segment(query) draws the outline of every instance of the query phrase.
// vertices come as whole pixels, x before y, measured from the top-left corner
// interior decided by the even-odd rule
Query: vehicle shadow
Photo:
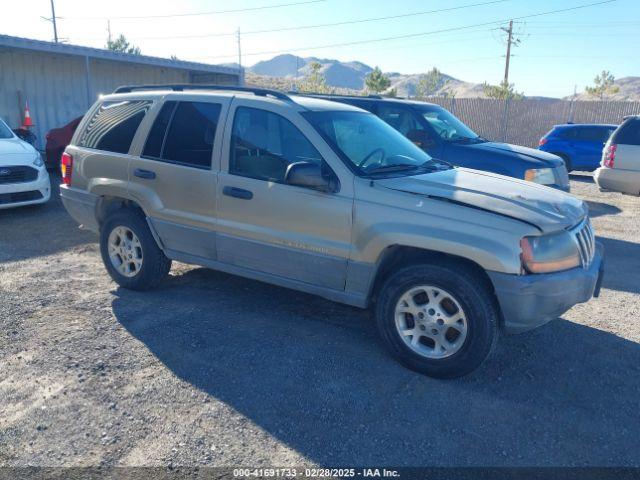
[[[594,218],[606,215],[617,215],[623,211],[619,208],[610,204],[600,202],[585,200],[588,205],[589,209],[589,217]]]
[[[627,292],[636,294],[640,294],[640,243],[598,236],[597,240],[603,244],[605,255],[605,274],[602,287],[614,290]]]
[[[574,173],[570,173],[569,176],[570,180],[576,181],[584,183],[588,183],[593,184],[594,182],[592,174],[588,173],[584,172],[586,173],[579,173],[581,174]]]
[[[79,229],[77,223],[65,211],[59,196],[60,176],[54,173],[51,177],[52,190],[51,199],[45,204],[7,209],[0,209],[0,263],[10,262],[33,257],[48,255],[88,243],[94,243],[98,240],[96,235]]]
[[[115,317],[133,336],[141,341],[174,375],[229,406],[280,441],[320,465],[464,466],[469,465],[638,465],[640,461],[640,416],[637,399],[640,393],[640,345],[612,334],[560,319],[525,335],[502,338],[494,355],[478,371],[460,380],[436,381],[403,368],[386,354],[377,336],[369,312],[333,303],[313,296],[204,269],[198,268],[170,278],[158,291],[139,293],[118,289],[112,305]]]

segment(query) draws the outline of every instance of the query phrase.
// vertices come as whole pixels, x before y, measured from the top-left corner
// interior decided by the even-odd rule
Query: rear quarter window
[[[638,118],[628,120],[619,127],[614,133],[611,139],[612,143],[632,145],[640,146],[640,119]]]
[[[78,141],[78,146],[117,153],[128,153],[132,141],[139,126],[151,105],[152,101],[117,101],[105,102],[100,105],[87,124]]]

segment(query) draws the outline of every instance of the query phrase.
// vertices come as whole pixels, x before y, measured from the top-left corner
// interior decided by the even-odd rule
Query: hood
[[[0,139],[0,166],[5,165],[30,165],[38,153],[32,146],[16,137],[9,139]]]
[[[404,177],[376,180],[376,184],[391,189],[408,193],[427,196],[439,200],[452,202],[506,216],[534,225],[543,232],[548,233],[574,227],[589,213],[585,203],[567,193],[533,183],[486,172],[461,168],[456,168],[443,171],[410,177]]]
[[[522,160],[540,162],[546,164],[550,167],[560,167],[563,163],[562,159],[555,155],[542,151],[526,147],[503,143],[491,142],[465,145],[456,145],[457,147],[470,149],[487,153],[495,156],[496,154],[513,157],[514,156]]]

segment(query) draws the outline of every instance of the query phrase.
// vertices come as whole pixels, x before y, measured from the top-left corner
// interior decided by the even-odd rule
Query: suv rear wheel
[[[133,210],[123,209],[115,212],[109,216],[101,228],[100,239],[101,253],[104,265],[112,278],[122,287],[134,290],[146,290],[157,286],[168,273],[171,266],[171,260],[167,258],[157,244],[144,217]]]
[[[436,378],[454,378],[467,374],[479,367],[492,350],[497,336],[498,314],[493,295],[483,279],[472,270],[463,265],[421,264],[400,269],[389,277],[382,287],[376,307],[376,319],[381,336],[391,353],[403,364],[417,371]]]

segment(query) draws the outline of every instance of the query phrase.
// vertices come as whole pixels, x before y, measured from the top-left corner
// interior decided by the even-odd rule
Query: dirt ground
[[[178,465],[245,466],[333,465],[456,466],[640,466],[640,199],[598,192],[589,175],[573,175],[572,192],[589,202],[598,238],[606,247],[607,269],[601,297],[575,307],[564,316],[530,333],[501,338],[494,356],[472,375],[453,381],[437,381],[404,369],[384,352],[369,313],[301,293],[192,266],[174,264],[171,277],[156,291],[139,293],[118,289],[103,270],[94,234],[79,230],[55,197],[47,206],[0,211],[0,466]]]

